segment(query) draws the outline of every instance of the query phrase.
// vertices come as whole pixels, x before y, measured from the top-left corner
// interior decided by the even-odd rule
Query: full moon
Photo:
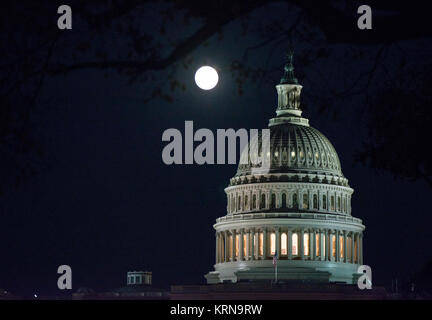
[[[195,81],[198,87],[204,90],[210,90],[214,88],[217,84],[219,79],[217,71],[212,67],[208,66],[202,66],[196,71],[195,76]]]

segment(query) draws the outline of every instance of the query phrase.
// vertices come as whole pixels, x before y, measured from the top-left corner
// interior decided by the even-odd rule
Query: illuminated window
[[[313,196],[313,207],[314,209],[318,209],[318,197],[315,193]]]
[[[304,155],[303,151],[300,151],[299,154],[301,160],[303,160],[304,156]]]
[[[318,162],[319,158],[319,153],[317,152],[315,152],[315,158]]]
[[[229,235],[228,240],[228,257],[230,261],[231,258],[231,261],[233,257],[232,256],[232,243],[233,239],[232,235]]]
[[[270,253],[272,256],[275,255],[276,249],[276,237],[275,233],[271,233],[270,236]]]
[[[266,201],[265,194],[263,194],[261,195],[261,199],[260,208],[262,209],[266,207]]]
[[[306,194],[303,194],[303,209],[308,209],[308,200],[309,202],[308,198],[308,194],[304,193]]]
[[[310,252],[309,241],[309,233],[304,233],[303,245],[304,247],[304,254],[305,256],[309,256]]]
[[[235,257],[238,257],[239,255],[239,249],[240,235],[236,235],[235,240],[236,240],[235,243]]]
[[[276,202],[276,196],[273,192],[273,194],[271,194],[271,208],[275,208]]]
[[[335,259],[336,255],[336,237],[335,235],[331,235],[332,247],[332,257],[334,257]]]
[[[259,255],[262,256],[264,255],[263,250],[263,234],[262,231],[259,235]]]
[[[226,242],[225,236],[222,236],[221,241],[221,249],[220,251],[221,255],[220,260],[223,262],[225,258],[225,240]]]
[[[347,239],[347,246],[346,250],[347,254],[347,259],[350,259],[351,263],[352,261],[352,240],[351,236],[348,236]]]
[[[286,233],[282,233],[281,236],[281,255],[287,255],[287,235]]]
[[[252,200],[252,209],[256,209],[256,196],[254,193]]]
[[[359,238],[355,239],[354,244],[354,263],[358,263],[358,254],[357,256],[358,248],[358,239]]]
[[[298,255],[298,237],[297,233],[293,233],[292,236],[292,254],[294,255]]]
[[[297,194],[293,194],[293,199],[292,197],[293,201],[293,208],[298,208],[298,203]]]
[[[315,239],[316,237],[315,241],[316,255],[318,258],[321,254],[320,249],[320,235],[321,234],[317,233]]]
[[[247,236],[245,233],[243,236],[243,257],[247,257],[248,256],[247,254],[248,244],[247,240]]]
[[[295,160],[296,156],[296,155],[295,151],[291,151],[291,159]]]
[[[335,201],[334,196],[331,196],[331,202],[330,200],[331,203],[330,210],[334,211],[335,209]]]
[[[282,195],[282,208],[286,208],[286,195],[284,192]]]
[[[326,210],[327,208],[327,200],[326,195],[323,195],[323,209]]]
[[[343,236],[339,236],[339,252],[340,250],[339,254],[340,258],[343,258],[344,256],[344,238]]]

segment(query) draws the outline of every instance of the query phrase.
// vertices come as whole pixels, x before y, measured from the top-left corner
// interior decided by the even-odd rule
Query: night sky
[[[282,38],[252,50],[246,59],[248,65],[269,70],[261,80],[246,79],[240,95],[237,79],[230,70],[231,62],[244,58],[245,49],[263,42],[263,36],[252,28],[243,36],[241,19],[235,19],[223,27],[222,40],[217,33],[190,52],[193,60],[186,70],[178,62],[152,73],[155,77],[131,83],[128,76],[110,69],[81,69],[63,74],[46,76],[31,113],[32,135],[43,153],[37,172],[18,185],[4,185],[0,198],[0,287],[22,295],[36,293],[57,294],[57,266],[64,264],[71,265],[73,273],[73,292],[81,286],[101,290],[124,286],[127,270],[152,270],[154,286],[167,288],[174,284],[199,284],[205,282],[204,274],[213,269],[215,256],[213,224],[217,218],[226,214],[225,188],[236,171],[236,165],[165,165],[162,161],[162,132],[170,127],[184,131],[184,121],[193,119],[195,129],[264,128],[275,113],[277,98],[275,87],[282,75],[286,51],[289,46],[295,47],[294,63],[299,81],[303,86],[302,99],[303,115],[333,143],[340,158],[342,170],[354,192],[352,200],[352,215],[362,219],[366,227],[364,235],[364,262],[372,267],[374,285],[390,286],[393,277],[406,278],[418,271],[431,259],[430,210],[431,187],[423,180],[409,181],[382,170],[376,170],[355,161],[355,155],[367,138],[368,125],[362,107],[365,102],[363,93],[339,99],[322,111],[316,101],[330,91],[344,89],[359,74],[373,66],[373,60],[380,48],[379,44],[362,45],[358,47],[362,54],[354,58],[355,44],[330,44],[322,39],[318,42],[306,41],[297,35],[290,41]],[[387,48],[386,68],[377,68],[371,88],[387,76],[385,72],[398,73],[397,61],[403,51],[409,61],[417,62],[432,51],[430,37],[402,40]],[[93,30],[78,17],[80,1],[75,8],[71,1],[72,9],[78,13],[72,30],[66,31],[53,53],[63,62],[75,63],[72,44],[92,35]],[[301,9],[289,10],[289,4],[274,2],[251,11],[252,21],[270,22],[274,20],[293,21]],[[123,38],[107,26],[93,46],[113,54],[127,56],[127,45],[122,45]],[[219,70],[219,83],[214,90],[203,91],[194,84],[194,73],[199,66],[210,64]],[[171,101],[158,97],[146,100],[156,84],[169,90],[171,75],[185,83],[186,91],[176,90]],[[167,33],[158,37],[182,38],[200,26],[201,20],[194,18],[188,27],[177,20],[170,22]],[[56,28],[57,4],[53,2],[39,19]],[[157,33],[158,18],[151,19],[143,14],[141,26],[151,33]],[[319,48],[325,48],[326,56],[303,63],[302,57]],[[81,60],[90,60],[92,53],[75,51]],[[27,38],[18,32],[7,35],[20,41]],[[181,20],[184,11],[174,9],[175,18]],[[170,6],[157,2],[150,5],[156,8]],[[3,170],[8,170],[6,162],[2,162]],[[30,9],[24,15],[33,15]]]

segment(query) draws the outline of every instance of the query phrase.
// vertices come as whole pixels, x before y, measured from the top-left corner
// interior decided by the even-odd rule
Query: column
[[[278,228],[275,229],[276,243],[276,251],[278,259],[280,259],[281,255],[280,248],[281,248],[280,241],[281,243],[280,234],[280,229]]]
[[[354,242],[355,238],[354,236],[354,232],[351,232],[351,258],[350,256],[351,260],[351,263],[355,264],[354,263]]]
[[[326,254],[328,261],[332,261],[332,255],[331,238],[331,231],[329,228],[327,231],[326,240],[327,244],[326,246],[327,254]]]
[[[226,230],[224,233],[224,262],[228,262],[228,233]]]
[[[322,229],[320,229],[320,243],[321,257],[321,261],[325,261],[326,258],[325,257],[326,252],[325,251],[326,248],[325,247],[326,236]]]
[[[240,261],[244,260],[244,240],[243,242],[244,236],[244,231],[242,228],[240,232],[239,247],[239,259]]]
[[[347,260],[347,250],[348,252],[347,247],[347,231],[345,230],[343,231],[344,243],[344,249],[343,247],[344,258],[343,260],[346,264]]]
[[[299,242],[300,244],[300,254],[301,260],[304,260],[304,229],[301,229],[300,232]]]
[[[231,254],[232,257],[231,261],[235,261],[235,250],[236,238],[235,240],[236,236],[236,230],[231,230],[232,239]]]
[[[245,231],[246,235],[246,245],[245,243],[246,249],[245,247],[246,257],[245,255],[244,260],[250,260],[250,230],[247,230]]]
[[[253,228],[252,231],[251,229],[249,233],[250,235],[250,260],[254,260],[255,258],[254,241],[255,235],[255,231]]]
[[[361,266],[363,263],[363,242],[362,244],[363,237],[361,233],[359,235],[359,244],[360,252],[359,259]]]
[[[312,244],[312,260],[315,260],[316,258],[317,251],[316,248],[316,230],[314,229],[312,233],[312,239],[313,237]]]
[[[267,230],[265,227],[263,230],[263,255],[262,259],[267,259]]]
[[[289,228],[287,234],[287,246],[288,260],[292,260],[292,230],[293,229]]]
[[[339,262],[340,260],[340,249],[339,234],[339,230],[336,230],[336,257],[336,261]]]

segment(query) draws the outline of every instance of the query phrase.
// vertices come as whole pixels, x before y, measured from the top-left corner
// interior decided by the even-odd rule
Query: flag
[[[277,265],[277,261],[278,257],[276,252],[273,257],[273,266],[276,266]]]

